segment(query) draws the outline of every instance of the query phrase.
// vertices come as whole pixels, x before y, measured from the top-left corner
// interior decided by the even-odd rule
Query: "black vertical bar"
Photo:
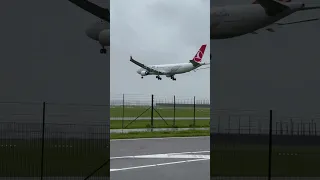
[[[269,160],[268,175],[268,180],[271,180],[271,169],[272,165],[271,167],[272,159],[272,120],[273,122],[272,117],[272,110],[270,110],[270,115],[269,119],[270,117],[269,124]]]
[[[294,133],[294,126],[292,118],[290,119],[291,125],[291,135],[295,134]]]
[[[175,118],[176,112],[176,108],[175,95],[174,96],[174,100],[173,104],[174,108],[173,106],[174,109],[173,112],[174,110],[173,115],[173,124],[175,127]]]
[[[124,120],[125,114],[124,116],[125,110],[125,104],[124,99],[124,95],[123,93],[122,104],[122,132],[124,128]]]
[[[194,113],[193,126],[195,127],[196,111],[196,107],[195,96],[194,97]]]
[[[153,118],[154,114],[153,116],[154,106],[154,96],[152,93],[151,100],[151,130],[153,130],[153,122],[154,124],[153,120],[154,116]]]
[[[42,119],[42,147],[41,162],[41,180],[43,179],[43,175],[44,163],[44,140],[45,136],[44,138],[45,126],[45,122],[46,108],[46,104],[47,103],[43,102],[43,106]]]
[[[238,120],[238,134],[240,134],[241,128],[241,115]]]
[[[249,116],[249,136],[251,133],[251,116]]]

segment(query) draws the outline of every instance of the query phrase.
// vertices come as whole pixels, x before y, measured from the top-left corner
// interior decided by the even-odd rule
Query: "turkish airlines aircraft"
[[[247,5],[241,5],[218,7],[212,7],[210,11],[210,39],[224,39],[231,38],[243,35],[250,33],[257,34],[257,30],[261,29],[270,25],[283,26],[288,25],[319,20],[319,18],[309,19],[300,21],[285,23],[275,23],[278,21],[298,11],[303,11],[307,10],[320,9],[320,6],[309,7],[305,7],[305,4],[301,2],[291,2],[291,0],[257,0],[251,4]],[[274,32],[274,28],[266,28],[266,30],[270,32]]]
[[[198,68],[205,65],[209,65],[211,63],[203,63],[201,62],[207,45],[205,44],[200,47],[200,48],[192,60],[191,61],[190,59],[188,63],[166,64],[158,65],[145,65],[135,60],[130,55],[130,61],[137,65],[141,67],[141,68],[137,70],[137,73],[141,75],[141,78],[148,75],[156,75],[157,80],[159,80],[163,79],[159,76],[161,75],[165,75],[166,77],[170,77],[171,79],[175,81],[176,79],[173,75],[180,74],[181,74],[189,72],[193,70],[200,69]]]
[[[105,8],[103,8],[87,0],[68,0],[72,3],[76,5],[86,11],[87,11],[101,19],[98,21],[89,26],[85,31],[86,35],[90,38],[94,40],[99,42],[102,47],[100,51],[101,54],[106,54],[107,51],[105,47],[109,47],[110,45],[110,14],[109,9]]]

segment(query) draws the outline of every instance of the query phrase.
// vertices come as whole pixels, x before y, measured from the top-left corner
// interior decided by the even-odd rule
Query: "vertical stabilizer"
[[[190,60],[191,63],[195,65],[199,65],[197,64],[201,63],[203,56],[205,52],[206,48],[207,45],[205,44],[203,44],[198,51],[192,60]]]

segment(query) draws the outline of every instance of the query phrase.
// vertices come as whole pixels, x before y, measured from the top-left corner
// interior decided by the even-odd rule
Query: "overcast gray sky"
[[[319,32],[320,26],[320,21],[296,25],[288,26],[280,29],[276,29],[276,33],[263,32],[257,35],[247,35],[240,37],[224,40],[211,40],[212,63],[211,68],[211,102],[214,108],[262,109],[267,111],[270,108],[278,109],[282,111],[288,111],[290,114],[308,112],[320,112],[319,106],[320,98],[320,73],[319,69],[320,65],[320,53],[319,48],[320,36]],[[305,12],[299,12],[288,17],[281,21],[290,21],[302,20],[310,18],[320,17],[320,10],[316,10]],[[245,4],[253,3],[249,0],[216,0],[211,2],[211,6],[218,5]],[[308,5],[320,5],[317,0],[301,0]]]
[[[109,93],[109,60],[108,55],[102,55],[99,53],[100,45],[96,42],[86,37],[85,30],[90,24],[99,20],[98,18],[72,4],[66,0],[52,1],[33,0],[31,1],[12,0],[8,1],[3,1],[0,7],[0,18],[1,24],[0,43],[1,49],[0,60],[0,77],[1,91],[0,93],[2,101],[42,101],[57,102],[80,103],[89,103],[107,104]],[[98,4],[107,7],[106,1],[96,0],[91,0]]]
[[[111,19],[111,53],[110,57],[111,65],[111,94],[143,94],[148,96],[152,93],[158,95],[171,97],[174,95],[193,98],[193,96],[209,99],[210,95],[209,77],[210,73],[209,69],[192,72],[176,76],[177,81],[173,81],[169,78],[163,77],[161,81],[157,80],[155,76],[148,76],[143,79],[136,72],[139,67],[129,61],[131,55],[137,60],[143,63],[148,64],[182,63],[187,62],[194,56],[202,44],[208,44],[203,60],[209,62],[210,49],[209,24],[209,0],[194,0],[190,1],[180,0],[137,0],[131,1],[115,0],[110,3]]]

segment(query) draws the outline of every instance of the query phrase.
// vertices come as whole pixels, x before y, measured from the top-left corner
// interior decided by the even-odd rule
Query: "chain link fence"
[[[111,129],[126,129],[155,128],[179,128],[202,127],[209,127],[210,119],[210,101],[206,99],[202,99],[194,97],[163,96],[155,95],[137,95],[121,94],[119,95],[114,95],[111,99],[110,120],[111,118]]]
[[[211,155],[211,160],[210,164],[211,172],[211,179],[233,179],[244,178],[257,179],[286,178],[290,178],[320,177],[318,169],[320,166],[320,146],[319,125],[320,119],[318,115],[293,117],[281,115],[279,111],[233,110],[216,110],[211,113],[211,125],[210,129],[211,137],[210,141]]]
[[[32,179],[46,179],[51,178],[58,179],[78,177],[78,179],[108,179],[110,175],[109,153],[110,149],[109,144],[110,135],[109,130],[109,105],[62,104],[46,103],[33,103],[9,102],[7,103],[0,103],[0,152],[1,156],[0,165],[0,177],[8,178],[11,177],[29,177]]]

